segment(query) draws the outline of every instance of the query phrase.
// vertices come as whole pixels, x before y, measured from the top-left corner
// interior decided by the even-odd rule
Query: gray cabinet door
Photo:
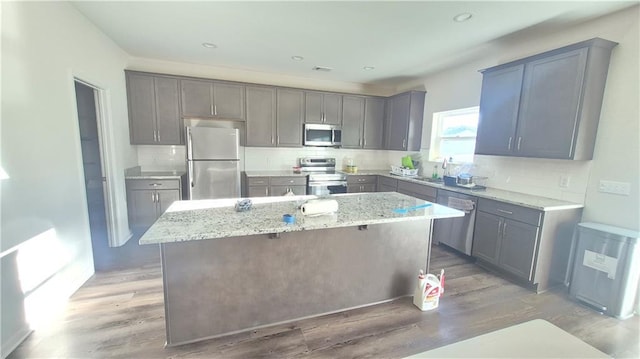
[[[263,186],[249,186],[248,189],[248,197],[265,197],[269,196],[269,186],[265,185]]]
[[[362,134],[365,108],[364,109],[365,99],[361,97],[351,96],[343,96],[342,135],[342,148],[361,148],[363,144],[363,138]]]
[[[304,104],[305,110],[305,117],[304,121],[307,123],[324,123],[323,105],[322,102],[323,101],[322,94],[317,92],[305,92],[304,94],[305,100]]]
[[[213,82],[213,103],[214,107],[213,112],[214,117],[225,119],[244,120],[245,118],[244,110],[245,106],[245,87],[242,85],[218,82]]]
[[[578,113],[583,84],[588,48],[584,48],[530,62],[525,66],[521,106],[517,131],[516,152],[519,156],[566,159],[571,159],[573,153],[578,123]]]
[[[363,137],[363,148],[368,149],[382,149],[384,146],[384,128],[385,106],[385,99],[381,98],[365,98],[364,120]],[[345,120],[343,117],[343,127],[345,124]]]
[[[127,192],[127,200],[129,224],[131,227],[142,228],[148,228],[155,222],[158,216],[156,202],[156,190],[136,190]]]
[[[269,192],[270,196],[282,196],[288,193],[288,192],[292,192],[295,195],[306,195],[306,186],[270,186]]]
[[[342,106],[343,96],[338,94],[328,94],[324,93],[323,96],[323,104],[324,122],[327,124],[340,125],[342,122]]]
[[[127,92],[129,112],[130,134],[130,144],[156,144],[155,137],[155,116],[156,112],[155,103],[154,77],[145,75],[132,73],[126,73],[127,87]]]
[[[524,69],[523,64],[492,72],[485,72],[483,76],[479,115],[479,120],[476,141],[475,153],[486,155],[510,155],[515,147],[515,137]]]
[[[472,249],[472,256],[482,259],[493,264],[498,264],[499,246],[499,242],[502,230],[503,221],[501,217],[490,214],[480,211],[476,212],[476,218]]]
[[[155,93],[157,136],[157,144],[168,145],[175,145],[184,144],[183,135],[179,106],[179,87],[178,80],[173,78],[155,77]]]
[[[181,80],[182,117],[213,117],[213,106],[212,81],[192,80]]]
[[[276,125],[276,89],[271,87],[246,86],[246,145],[260,147],[275,147]]]
[[[386,148],[390,150],[407,150],[407,134],[409,125],[409,121],[411,98],[409,92],[392,97],[389,101],[389,106],[387,123],[386,142]]]
[[[157,215],[158,217],[163,214],[172,203],[181,199],[180,192],[179,190],[157,190]]]
[[[304,114],[303,110],[304,100],[303,91],[290,89],[277,89],[277,126],[276,145],[282,147],[298,147],[302,146],[302,122]]]
[[[502,224],[502,237],[499,252],[499,264],[502,268],[519,277],[529,281],[533,280],[533,265],[535,257],[535,252],[538,236],[539,227],[524,223],[507,219],[503,219]]]

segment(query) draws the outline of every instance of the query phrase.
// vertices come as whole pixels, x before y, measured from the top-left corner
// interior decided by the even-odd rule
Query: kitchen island
[[[398,213],[393,210],[429,203],[400,193],[378,193],[350,194],[329,196],[339,203],[337,214],[303,218],[297,208],[315,196],[303,196],[253,198],[253,208],[247,212],[235,212],[235,199],[184,201],[175,202],[140,239],[140,244],[160,244],[163,277],[167,346],[178,345],[300,319],[384,302],[413,293],[418,269],[428,270],[431,223],[433,219],[462,216],[463,212],[435,204],[405,213]],[[283,214],[296,215],[295,223],[288,224],[283,221]]]

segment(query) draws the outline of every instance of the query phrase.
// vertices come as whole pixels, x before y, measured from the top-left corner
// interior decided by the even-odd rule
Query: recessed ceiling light
[[[462,13],[453,17],[453,20],[457,22],[463,22],[468,20],[471,19],[472,15],[471,13]]]
[[[295,61],[300,61],[304,60],[304,57],[300,56],[292,56],[291,59]]]
[[[362,68],[367,71],[373,70],[376,68],[372,66],[366,66]]]
[[[204,42],[206,43],[202,43],[202,46],[206,48],[217,48],[217,45],[213,44],[214,43]]]

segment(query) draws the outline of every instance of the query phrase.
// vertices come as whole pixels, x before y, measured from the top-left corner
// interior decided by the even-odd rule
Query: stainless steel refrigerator
[[[197,127],[186,127],[186,133],[187,149],[186,154],[188,177],[189,199],[240,198],[240,170],[239,147],[239,129],[225,128]]]

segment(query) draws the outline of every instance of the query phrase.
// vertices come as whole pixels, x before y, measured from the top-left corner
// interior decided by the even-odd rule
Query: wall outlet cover
[[[630,183],[626,182],[621,182],[605,180],[600,180],[599,182],[598,191],[604,193],[608,193],[622,195],[630,195]]]

